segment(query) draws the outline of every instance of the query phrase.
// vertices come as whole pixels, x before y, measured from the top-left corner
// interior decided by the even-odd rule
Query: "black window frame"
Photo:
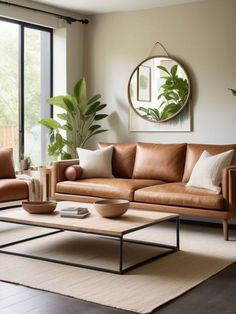
[[[50,34],[50,68],[50,97],[54,96],[53,95],[53,29],[48,27],[37,25],[22,21],[8,18],[0,16],[0,21],[3,21],[16,24],[20,26],[19,29],[19,159],[20,161],[20,156],[24,154],[24,106],[25,108],[24,101],[24,57],[25,46],[24,44],[25,40],[24,39],[25,34],[24,30],[27,28],[34,29],[47,32]],[[53,107],[51,104],[50,109],[50,117],[53,118]]]

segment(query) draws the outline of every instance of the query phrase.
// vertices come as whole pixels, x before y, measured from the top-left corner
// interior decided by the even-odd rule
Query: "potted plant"
[[[153,121],[164,122],[170,119],[179,113],[184,107],[186,103],[186,100],[188,96],[189,89],[189,85],[188,80],[178,76],[177,72],[178,68],[178,64],[174,64],[170,70],[163,66],[156,66],[165,73],[165,77],[160,77],[166,81],[162,84],[160,88],[160,92],[157,98],[158,100],[161,99],[162,101],[158,108],[153,108],[149,107],[149,108],[142,107],[136,108],[140,111],[145,114],[141,116],[148,118]]]
[[[50,142],[48,146],[48,152],[50,156],[56,156],[62,159],[78,158],[76,148],[84,146],[88,139],[97,134],[108,131],[100,128],[102,127],[96,122],[107,117],[107,114],[100,114],[99,112],[106,107],[106,104],[102,104],[100,101],[101,96],[99,93],[87,101],[86,84],[85,79],[81,78],[76,84],[74,88],[74,93],[62,96],[56,96],[48,99],[48,103],[57,107],[61,108],[64,112],[56,114],[59,119],[47,118],[38,122],[50,129],[49,136]],[[57,121],[60,119],[62,122]]]
[[[24,156],[24,155],[23,153],[20,157],[20,169],[21,171],[26,170],[28,170],[30,168],[31,162],[31,158],[28,156]]]

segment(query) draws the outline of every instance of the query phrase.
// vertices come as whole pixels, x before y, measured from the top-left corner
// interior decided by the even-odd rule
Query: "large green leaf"
[[[99,105],[96,109],[96,112],[100,111],[106,107],[108,105],[104,104]]]
[[[163,102],[159,105],[159,109],[161,109],[164,105],[165,103],[166,105],[166,101],[161,101]]]
[[[173,83],[173,79],[171,76],[170,78],[166,80],[165,84],[165,88],[170,88],[168,89],[173,88],[174,84]],[[164,85],[163,86],[164,88]]]
[[[173,98],[170,92],[167,90],[167,91],[163,93],[163,94],[167,101],[169,101],[173,99]]]
[[[174,65],[171,69],[170,71],[173,77],[175,77],[177,72],[178,65]]]
[[[63,139],[63,143],[69,147],[72,148],[74,148],[73,142],[65,139]]]
[[[96,102],[93,104],[88,108],[87,109],[84,114],[88,116],[89,115],[94,114],[99,111],[103,109],[108,105],[104,104],[100,104],[100,102]]]
[[[107,117],[109,115],[105,114],[97,114],[94,118],[95,121],[101,120]]]
[[[52,129],[56,129],[61,128],[61,127],[60,123],[55,120],[52,118],[46,118],[41,120],[38,122],[48,128]]]
[[[163,98],[164,93],[160,93],[157,98],[159,100],[162,96]]]
[[[149,117],[150,116],[150,112],[151,108],[148,108],[140,107],[137,109],[145,113],[146,115],[144,116]]]
[[[102,126],[98,125],[94,125],[90,126],[89,130],[93,132],[94,131],[100,128]]]
[[[72,128],[71,124],[67,123],[67,124],[61,126],[61,129],[68,131],[72,131],[73,130],[73,126]]]
[[[178,99],[179,101],[179,97],[180,98],[178,93],[173,90],[169,93],[169,96],[173,99],[177,101]]]
[[[74,89],[74,94],[79,104],[85,100],[86,96],[86,85],[85,78],[81,78],[75,86]]]
[[[100,96],[102,95],[98,94],[94,96],[88,101],[87,105],[94,103],[96,101],[102,97]]]
[[[58,149],[62,149],[64,145],[63,143],[63,139],[61,135],[58,133],[56,135],[55,141],[58,148]]]
[[[65,113],[60,113],[56,115],[58,116],[57,117],[61,119],[62,120],[67,120],[68,118],[67,114]]]
[[[157,121],[161,120],[160,119],[160,114],[157,108],[151,108],[139,107],[138,110],[140,110],[140,111],[145,113],[146,114],[141,116]]]
[[[49,98],[47,101],[48,103],[56,106],[60,108],[65,109],[66,105],[65,107],[64,98],[64,96],[54,96],[56,97]]]
[[[148,115],[149,113],[149,109],[144,107],[141,107],[137,108],[137,110],[142,111]]]
[[[150,108],[149,113],[150,111],[150,114],[154,119],[158,121],[160,118],[160,114],[158,110],[159,109],[154,108]]]
[[[157,66],[157,68],[158,68],[169,74],[170,74],[168,70],[163,66]]]
[[[87,107],[85,111],[84,110],[84,115],[88,115],[88,116],[96,112],[96,108],[100,105],[100,101],[95,101],[97,102],[93,103]]]
[[[69,113],[74,114],[75,110],[74,104],[73,103],[70,98],[71,97],[66,97],[68,96],[64,97],[64,101],[68,112],[71,112]]]
[[[48,151],[49,155],[52,155],[57,154],[57,145],[56,147],[55,143],[51,144],[49,144],[48,147]]]
[[[68,94],[67,97],[72,103],[74,107],[75,108],[79,108],[80,107],[76,97],[74,95]]]
[[[228,88],[232,93],[235,97],[236,95],[236,90],[234,89]]]
[[[176,113],[181,109],[181,105],[173,103],[171,103],[167,105],[163,110],[161,114],[161,120],[163,120],[167,119],[172,116]]]
[[[63,152],[61,155],[61,160],[65,160],[72,159],[72,158],[71,154],[67,153],[68,152]]]

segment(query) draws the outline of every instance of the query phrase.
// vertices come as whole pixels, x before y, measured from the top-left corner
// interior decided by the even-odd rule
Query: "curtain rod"
[[[6,5],[18,7],[23,9],[27,9],[32,11],[44,13],[46,14],[55,16],[61,19],[64,19],[68,24],[72,24],[74,22],[79,22],[83,24],[87,24],[89,23],[88,19],[76,19],[72,17],[68,16],[61,15],[56,13],[50,12],[43,10],[38,9],[29,7],[27,6],[20,5],[8,2],[2,1],[0,1],[0,4],[4,4]]]

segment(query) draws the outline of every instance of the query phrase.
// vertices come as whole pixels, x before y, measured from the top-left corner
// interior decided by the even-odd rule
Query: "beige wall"
[[[108,110],[112,115],[104,125],[110,126],[110,131],[98,136],[96,140],[113,141],[181,142],[226,143],[236,143],[236,98],[231,95],[227,88],[236,88],[236,0],[206,0],[200,2],[142,11],[96,15],[90,18],[90,23],[86,29],[85,46],[86,74],[89,85],[89,90],[91,94],[98,92],[102,93],[103,99],[108,105]],[[129,77],[136,65],[148,56],[155,41],[163,43],[170,55],[179,59],[188,69],[192,83],[193,131],[184,133],[132,133],[128,131],[128,111],[129,107],[127,95],[127,85]],[[158,49],[155,53],[161,53]]]
[[[0,16],[19,20],[31,23],[53,28],[55,36],[54,37],[54,95],[65,94],[66,91],[70,92],[77,80],[81,78],[83,74],[83,52],[84,30],[86,26],[79,23],[67,24],[62,20],[50,15],[45,14],[22,9],[11,6],[0,4]],[[11,1],[17,4],[28,6],[68,16],[72,16],[76,18],[81,18],[81,15],[70,12],[35,3],[28,1],[19,0],[17,1]]]
[[[55,71],[55,94],[61,94],[72,90],[73,85],[83,74],[84,59],[86,63],[86,69],[85,73],[88,83],[88,90],[91,95],[98,92],[103,94],[103,99],[108,105],[107,111],[112,114],[107,122],[103,122],[104,126],[109,127],[109,132],[101,134],[95,140],[114,141],[183,142],[227,143],[235,142],[235,136],[236,98],[231,95],[227,87],[236,88],[236,43],[235,39],[236,19],[236,0],[205,0],[200,2],[142,11],[120,13],[104,14],[89,17],[90,22],[87,26],[77,23],[69,25],[56,18],[44,14],[34,13],[9,6],[0,5],[0,15],[48,26],[54,28],[56,36],[59,40],[54,49]],[[155,41],[162,41],[171,56],[178,58],[188,69],[192,83],[193,131],[184,133],[163,133],[128,132],[128,113],[129,107],[127,95],[127,85],[130,74],[139,62],[148,56]],[[67,16],[73,13],[21,0],[13,2],[20,4],[32,6],[45,10],[50,10]],[[162,51],[156,50],[157,55]]]

